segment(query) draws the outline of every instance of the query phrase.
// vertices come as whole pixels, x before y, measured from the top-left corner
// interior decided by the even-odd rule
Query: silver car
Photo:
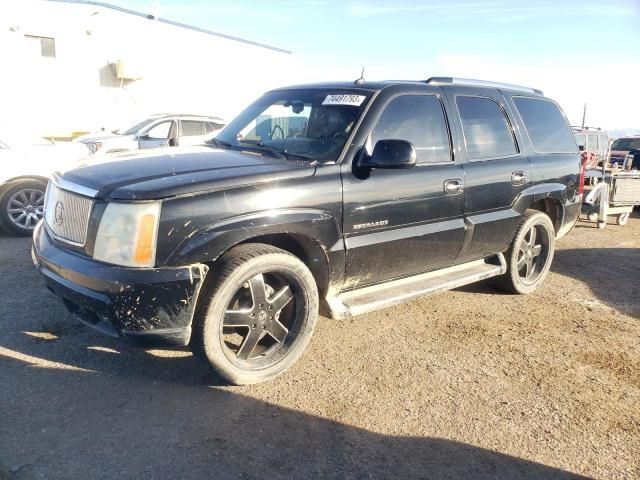
[[[92,133],[78,137],[74,141],[83,143],[94,153],[108,153],[134,151],[140,149],[165,147],[198,145],[214,137],[219,130],[224,126],[225,122],[218,117],[176,114],[158,114],[146,118],[110,133]]]

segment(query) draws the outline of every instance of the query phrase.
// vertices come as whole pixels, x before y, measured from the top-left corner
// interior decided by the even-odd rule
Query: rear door
[[[374,169],[365,177],[355,173],[351,161],[343,165],[344,230],[347,259],[347,277],[351,287],[370,284],[440,268],[454,263],[462,245],[464,234],[463,210],[464,206],[463,169],[453,158],[448,123],[441,95],[409,93],[377,99],[379,114],[370,111],[369,115],[376,118],[364,148],[371,152],[376,142],[385,139],[402,139],[412,142],[417,153],[417,165],[411,169],[397,170]]]
[[[496,89],[449,86],[443,88],[453,109],[459,113],[455,118],[462,140],[461,150],[466,158],[465,168],[465,195],[464,210],[466,226],[469,231],[458,260],[465,262],[507,250],[521,219],[521,213],[514,209],[514,203],[521,192],[532,184],[531,160],[522,153],[520,135],[516,130],[512,112],[500,91]]]

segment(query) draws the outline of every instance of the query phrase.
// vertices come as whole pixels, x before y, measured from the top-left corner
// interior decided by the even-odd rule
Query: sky
[[[457,0],[412,1],[404,0],[268,0],[107,0],[107,2],[147,13],[156,8],[160,17],[278,47],[292,51],[294,67],[286,83],[356,79],[364,66],[366,79],[425,79],[431,76],[452,76],[514,83],[542,89],[546,95],[558,101],[573,124],[581,124],[583,107],[587,103],[586,125],[614,129],[640,129],[640,0],[579,1]]]

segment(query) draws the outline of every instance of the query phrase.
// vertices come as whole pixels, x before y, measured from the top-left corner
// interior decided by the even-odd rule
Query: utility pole
[[[583,108],[582,125],[582,130],[584,130],[585,126],[585,122],[586,114],[587,104],[585,103]]]

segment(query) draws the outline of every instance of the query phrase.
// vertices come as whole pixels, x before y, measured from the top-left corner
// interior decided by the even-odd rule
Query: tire
[[[630,216],[630,214],[628,213],[622,213],[624,214],[620,214],[617,218],[617,224],[621,226],[623,226],[627,224],[629,220]]]
[[[36,224],[43,218],[44,212],[44,197],[46,189],[46,183],[36,180],[24,180],[12,183],[4,190],[0,198],[0,222],[5,229],[10,233],[21,236],[31,236]]]
[[[550,219],[545,213],[537,211],[527,211],[523,217],[523,220],[517,231],[510,247],[506,252],[507,272],[497,279],[499,286],[506,291],[517,294],[527,294],[533,292],[542,284],[548,273],[553,259],[555,247],[555,229]],[[531,235],[531,231],[535,231],[533,239]]]
[[[221,257],[210,273],[210,279],[206,282],[198,310],[194,319],[191,347],[195,355],[206,360],[220,376],[230,383],[237,385],[254,384],[270,380],[287,370],[300,356],[310,341],[317,321],[318,309],[318,291],[313,275],[302,261],[290,253],[270,245],[258,244],[243,244],[232,249]]]

